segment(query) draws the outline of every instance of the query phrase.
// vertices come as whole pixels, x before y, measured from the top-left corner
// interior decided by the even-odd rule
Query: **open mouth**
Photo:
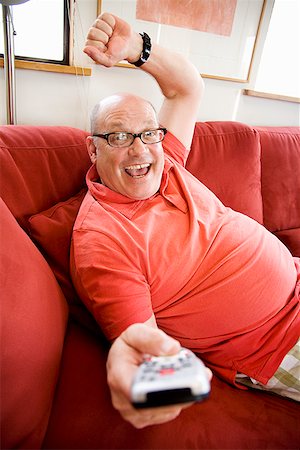
[[[147,175],[150,169],[151,165],[150,163],[145,163],[143,164],[138,164],[125,167],[125,172],[130,176],[134,178],[141,178]]]

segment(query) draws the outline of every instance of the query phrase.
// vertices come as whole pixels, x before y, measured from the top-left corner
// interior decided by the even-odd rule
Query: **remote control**
[[[210,383],[205,372],[205,367],[201,360],[190,350],[182,348],[177,355],[156,357],[152,356],[147,356],[139,367],[133,382],[131,390],[131,402],[137,408],[156,407],[166,405],[190,402],[201,401],[208,397],[210,392]]]

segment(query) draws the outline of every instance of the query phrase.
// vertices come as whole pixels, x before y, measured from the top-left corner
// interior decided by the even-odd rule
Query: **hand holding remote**
[[[173,339],[161,331],[144,324],[134,324],[119,336],[113,344],[110,350],[107,363],[108,382],[111,392],[113,406],[119,411],[123,418],[137,428],[142,428],[149,425],[160,424],[176,418],[182,410],[191,404],[170,405],[157,408],[136,409],[131,402],[131,388],[133,380],[138,368],[142,362],[145,354],[160,355],[176,355],[181,349],[179,342]],[[206,369],[208,378],[212,377],[209,369]]]

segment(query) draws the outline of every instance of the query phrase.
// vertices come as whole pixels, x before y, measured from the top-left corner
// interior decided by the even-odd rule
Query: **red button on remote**
[[[165,369],[161,369],[159,373],[161,374],[159,375],[168,375],[173,373],[176,371],[172,368],[167,368]]]

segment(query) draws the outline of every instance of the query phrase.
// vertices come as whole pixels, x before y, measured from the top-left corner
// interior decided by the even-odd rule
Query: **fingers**
[[[102,64],[103,54],[105,54],[106,50],[107,50],[105,46],[104,45],[102,46],[97,43],[95,44],[89,42],[83,50],[91,59],[97,63]]]
[[[131,26],[126,22],[118,17],[108,13],[103,13],[98,17],[89,30],[85,47],[83,51],[96,62],[107,67],[111,67],[123,60],[136,60],[141,52],[141,37],[138,33],[134,33]],[[137,45],[137,41],[138,43],[139,50],[136,49]]]
[[[115,25],[115,18],[111,15],[107,13],[104,13],[99,16],[98,17],[89,30],[87,37],[87,40],[98,41],[98,40],[105,43],[106,44],[111,36],[112,36]]]
[[[162,424],[174,419],[179,416],[183,408],[182,405],[173,405],[168,407],[164,407],[143,409],[136,409],[129,405],[125,408],[125,403],[123,408],[121,407],[117,408],[124,419],[132,424],[136,428],[140,429],[150,425]]]
[[[107,365],[107,378],[111,393],[112,402],[113,406],[117,409],[124,419],[131,423],[135,428],[143,428],[150,425],[165,423],[176,418],[180,413],[183,405],[172,405],[165,407],[144,409],[135,409],[130,402],[130,394],[131,384],[138,365],[142,362],[144,353],[149,353],[157,355],[176,353],[180,347],[180,343],[168,336],[162,331],[143,324],[135,324],[127,328],[114,343],[111,348],[108,356]]]
[[[103,24],[107,24],[111,29],[114,29],[116,21],[114,16],[111,14],[105,12],[98,16],[98,17],[96,20],[97,23],[103,22]]]
[[[116,339],[111,348],[108,356],[107,365],[107,379],[110,389],[113,406],[117,409],[123,418],[137,428],[143,428],[147,426],[164,423],[174,419],[179,415],[182,410],[189,407],[192,403],[188,403],[177,405],[171,405],[155,408],[139,409],[135,409],[131,403],[130,398],[131,384],[139,364],[142,362],[144,354],[149,354],[159,356],[176,354],[180,349],[180,343],[176,340],[167,335],[163,331],[145,324],[135,324],[130,326]],[[207,368],[207,377],[212,378],[212,372]]]
[[[142,353],[148,353],[156,356],[169,355],[177,353],[180,349],[180,343],[171,337],[166,334],[161,330],[147,326],[143,324],[134,324],[127,328],[127,330],[122,334],[123,339],[127,345],[137,350]]]
[[[102,13],[96,20],[91,27],[88,32],[84,50],[83,51],[96,62],[106,65],[110,65],[107,59],[105,54],[109,40],[113,33],[115,24],[115,18],[111,15],[107,13]]]
[[[181,408],[175,408],[171,411],[158,411],[148,410],[142,411],[142,413],[134,411],[129,417],[126,417],[126,420],[130,422],[134,427],[140,429],[152,425],[156,425],[165,423],[175,419],[180,415]]]
[[[116,394],[114,399],[117,410],[128,401],[130,391],[131,383],[137,368],[142,361],[144,354],[149,354],[158,356],[176,354],[180,349],[180,343],[166,334],[161,330],[142,324],[133,324],[126,329],[113,344],[110,350],[107,361],[107,379],[112,393]],[[120,404],[116,404],[119,400]],[[122,377],[119,376],[122,372]]]
[[[88,43],[101,43],[101,45],[106,45],[108,42],[113,33],[113,29],[109,24],[105,22],[101,19],[97,19],[95,23],[93,25],[89,30],[87,37],[87,45],[91,45]]]
[[[211,370],[207,367],[205,367],[205,368],[209,382],[211,380],[213,375]]]

